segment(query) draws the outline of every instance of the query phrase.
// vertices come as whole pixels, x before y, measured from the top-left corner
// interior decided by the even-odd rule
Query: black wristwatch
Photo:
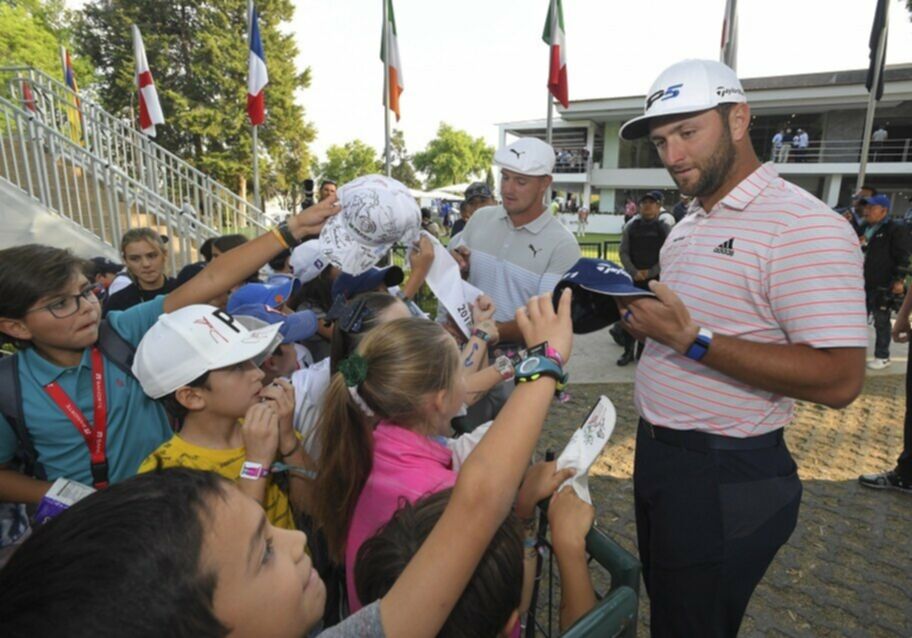
[[[295,238],[288,226],[287,221],[283,221],[276,227],[278,231],[282,236],[289,248],[290,251],[302,243],[302,242]]]

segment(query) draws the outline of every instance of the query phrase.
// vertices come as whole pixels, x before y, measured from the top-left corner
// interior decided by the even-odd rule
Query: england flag
[[[135,79],[139,98],[139,121],[142,132],[151,138],[156,136],[156,125],[164,124],[165,120],[163,114],[146,56],[145,50],[141,34],[137,26],[132,26],[136,67]]]

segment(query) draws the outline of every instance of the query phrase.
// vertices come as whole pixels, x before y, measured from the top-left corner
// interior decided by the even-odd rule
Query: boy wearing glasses
[[[38,503],[56,478],[65,478],[100,488],[134,475],[142,460],[172,435],[164,409],[144,394],[137,380],[108,358],[99,346],[101,310],[91,284],[82,273],[83,262],[66,250],[40,245],[27,245],[0,250],[0,335],[16,344],[20,351],[10,359],[15,367],[23,419],[16,433],[5,401],[0,419],[0,503]],[[279,228],[237,248],[207,268],[204,276],[196,277],[171,293],[120,312],[112,312],[106,321],[120,339],[135,348],[161,314],[213,299],[237,284],[302,236],[318,233],[327,217],[338,211],[333,197],[290,219]],[[16,471],[12,465],[28,443],[34,450],[37,462],[30,476]]]

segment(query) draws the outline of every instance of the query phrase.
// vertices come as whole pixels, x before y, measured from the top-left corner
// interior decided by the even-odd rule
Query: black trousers
[[[654,637],[710,638],[736,636],[751,595],[781,546],[788,540],[796,525],[802,490],[796,466],[783,440],[775,447],[746,451],[694,450],[657,441],[641,421],[637,437],[634,476],[636,519],[639,551],[651,607],[651,632]]]
[[[905,391],[906,403],[904,425],[904,445],[903,450],[898,460],[896,471],[904,481],[912,481],[912,342],[910,342],[905,384]]]

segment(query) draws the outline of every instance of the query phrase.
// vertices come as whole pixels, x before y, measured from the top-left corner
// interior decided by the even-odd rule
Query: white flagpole
[[[887,9],[884,23],[877,49],[875,72],[868,102],[860,162],[855,190],[856,194],[864,183],[865,179],[876,104],[876,95],[883,79],[881,71],[885,54],[888,26],[888,11]]]
[[[256,209],[262,210],[260,198],[258,161],[258,127],[251,123],[252,131],[252,148],[253,180],[253,202]],[[250,54],[251,47],[253,12],[253,0],[248,0],[248,58]]]
[[[551,52],[554,45],[554,23],[556,19],[556,0],[550,0],[549,18],[550,42],[548,50],[549,70],[549,81],[550,79],[550,66]],[[549,87],[547,93],[548,103],[547,108],[546,141],[549,145],[552,144],[553,114],[553,99]]]
[[[721,51],[721,61],[737,72],[737,39],[738,35],[737,22],[737,0],[728,0],[726,4],[726,10],[725,25],[727,29],[727,41]]]
[[[387,176],[391,178],[390,105],[390,83],[389,62],[390,60],[389,51],[391,32],[389,21],[388,8],[388,0],[382,0],[383,4],[383,45],[384,71],[384,116],[385,138],[385,167]]]

